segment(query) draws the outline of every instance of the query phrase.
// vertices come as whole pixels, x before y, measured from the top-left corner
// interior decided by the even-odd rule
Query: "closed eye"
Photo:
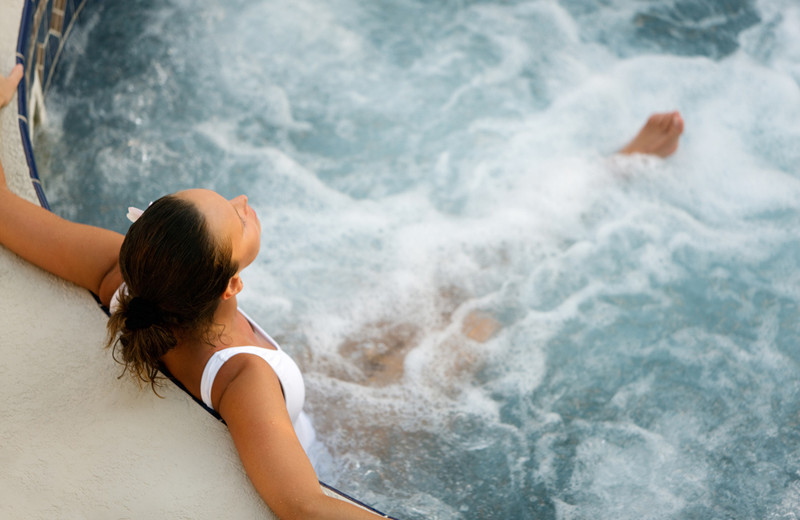
[[[235,207],[233,207],[233,208],[236,213],[242,224],[243,229],[243,231],[246,225],[246,221]]]

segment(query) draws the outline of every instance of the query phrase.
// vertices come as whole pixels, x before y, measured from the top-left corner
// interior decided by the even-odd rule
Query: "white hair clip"
[[[128,210],[127,217],[132,223],[136,222],[138,218],[142,215],[144,211],[135,207],[129,207]]]

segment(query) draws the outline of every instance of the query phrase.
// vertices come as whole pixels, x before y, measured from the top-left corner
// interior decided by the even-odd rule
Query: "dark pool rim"
[[[18,33],[15,63],[23,65],[25,76],[20,82],[17,90],[18,98],[18,119],[21,142],[29,171],[29,176],[41,206],[49,211],[51,209],[46,197],[36,165],[31,138],[31,132],[34,122],[29,120],[27,92],[28,66],[31,33],[34,15],[37,8],[36,0],[25,0]],[[58,46],[48,57],[50,61],[48,69],[52,70],[56,66],[63,48],[63,42],[68,38],[77,17],[88,0],[82,0],[77,7],[73,7],[72,16],[60,37]],[[331,492],[380,516],[392,520],[398,520],[325,483],[320,480],[320,485]],[[165,376],[185,392],[214,417],[221,421],[221,417],[193,396],[166,370],[162,370]]]

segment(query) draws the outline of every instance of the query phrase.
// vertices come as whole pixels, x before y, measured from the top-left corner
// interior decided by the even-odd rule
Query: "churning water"
[[[246,192],[264,224],[261,258],[248,270],[242,304],[295,356],[307,376],[309,411],[330,455],[317,462],[322,479],[404,519],[661,519],[796,519],[800,510],[800,87],[800,5],[794,0],[449,0],[292,0],[143,0],[91,4],[70,40],[48,102],[51,122],[38,135],[37,152],[47,194],[56,211],[67,217],[124,231],[126,208],[185,187],[208,187],[230,197]],[[679,108],[688,129],[677,154],[668,160],[613,156],[652,111]],[[465,330],[477,320],[499,327],[483,344],[466,337]]]

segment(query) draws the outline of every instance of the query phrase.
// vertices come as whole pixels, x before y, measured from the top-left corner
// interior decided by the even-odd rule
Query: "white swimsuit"
[[[219,370],[232,357],[239,354],[246,354],[255,355],[267,362],[276,374],[282,387],[288,413],[293,424],[297,436],[307,453],[316,436],[310,420],[302,410],[305,397],[305,388],[301,372],[295,362],[280,347],[277,342],[256,323],[243,311],[238,309],[248,321],[256,332],[262,335],[276,350],[255,346],[230,347],[215,352],[205,365],[201,381],[201,398],[208,407],[213,409],[211,394],[213,384]]]
[[[295,362],[280,347],[277,342],[244,312],[244,311],[238,309],[248,321],[256,332],[274,346],[275,350],[257,346],[250,346],[230,347],[215,352],[207,362],[202,375],[201,384],[201,397],[203,401],[210,409],[214,409],[211,400],[211,391],[218,372],[224,364],[232,357],[238,354],[246,354],[255,355],[267,362],[276,374],[281,385],[288,412],[298,438],[308,455],[315,438],[315,432],[310,420],[302,410],[305,397],[305,388],[301,372]],[[113,313],[118,306],[120,287],[112,298],[109,310]]]

